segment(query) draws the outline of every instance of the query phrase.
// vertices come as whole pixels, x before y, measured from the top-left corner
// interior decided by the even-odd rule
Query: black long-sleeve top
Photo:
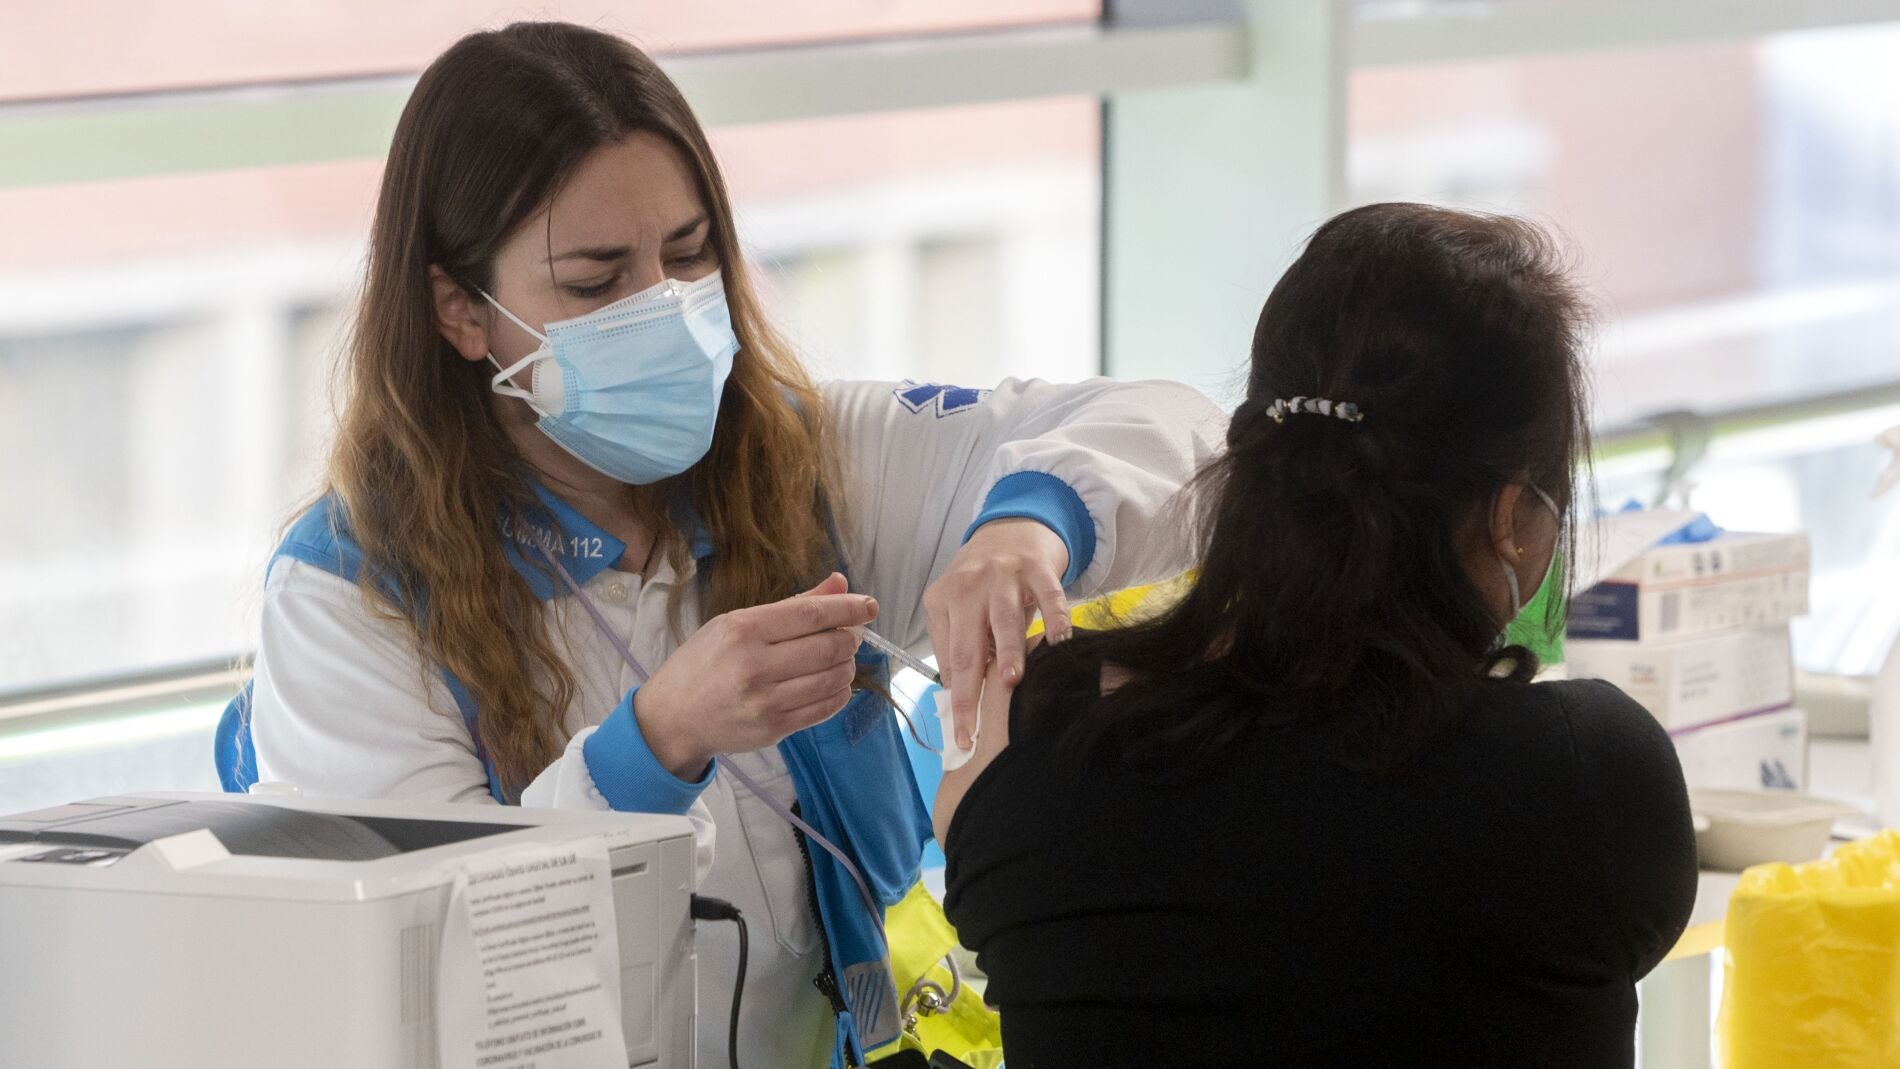
[[[1460,722],[1387,777],[1352,771],[1330,757],[1324,725],[1298,721],[1255,726],[1209,771],[1184,784],[1159,786],[1109,767],[1073,765],[1055,754],[1053,729],[1037,733],[1012,711],[1011,742],[970,788],[947,834],[947,913],[989,977],[986,997],[1000,1008],[1010,1069],[1068,1066],[1631,1066],[1638,980],[1661,961],[1685,927],[1695,898],[1697,865],[1690,813],[1678,760],[1666,734],[1642,708],[1608,683],[1485,683]],[[1078,686],[1070,716],[1087,716],[1097,696]]]

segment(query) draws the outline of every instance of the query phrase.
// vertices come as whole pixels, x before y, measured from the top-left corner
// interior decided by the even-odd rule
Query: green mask
[[[1552,580],[1566,575],[1559,549],[1546,579],[1532,598],[1510,622],[1504,632],[1505,645],[1519,645],[1530,649],[1544,665],[1561,663],[1564,656],[1564,638],[1567,613],[1565,582]]]

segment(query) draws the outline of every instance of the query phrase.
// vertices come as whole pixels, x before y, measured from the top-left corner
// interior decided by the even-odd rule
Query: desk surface
[[[1709,954],[1722,944],[1724,921],[1730,897],[1739,880],[1739,873],[1700,871],[1696,898],[1688,926],[1665,960],[1670,961]]]

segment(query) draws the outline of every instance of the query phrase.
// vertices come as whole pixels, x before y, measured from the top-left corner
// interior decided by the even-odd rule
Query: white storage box
[[[1826,851],[1834,822],[1862,815],[1851,806],[1790,791],[1691,790],[1691,804],[1698,821],[1697,847],[1702,868],[1738,872],[1753,865],[1775,862],[1795,864],[1820,858]]]
[[[1715,790],[1757,790],[1765,788],[1804,790],[1808,787],[1808,729],[1806,712],[1795,707],[1732,720],[1672,734],[1688,788]]]
[[[1656,546],[1571,600],[1567,633],[1570,639],[1638,641],[1673,640],[1733,630],[1763,628],[1788,622],[1808,611],[1809,542],[1806,534],[1727,534],[1707,542]]]
[[[1784,708],[1793,703],[1794,679],[1790,631],[1785,624],[1668,643],[1570,639],[1565,645],[1567,676],[1574,679],[1601,679],[1613,683],[1644,706],[1668,729],[1686,728],[1745,714]]]

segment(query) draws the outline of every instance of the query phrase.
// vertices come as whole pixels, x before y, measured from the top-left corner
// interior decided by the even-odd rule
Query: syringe
[[[901,647],[866,627],[859,626],[846,629],[874,648],[894,659],[900,664],[919,673],[935,685],[942,686],[940,674],[926,663]]]

